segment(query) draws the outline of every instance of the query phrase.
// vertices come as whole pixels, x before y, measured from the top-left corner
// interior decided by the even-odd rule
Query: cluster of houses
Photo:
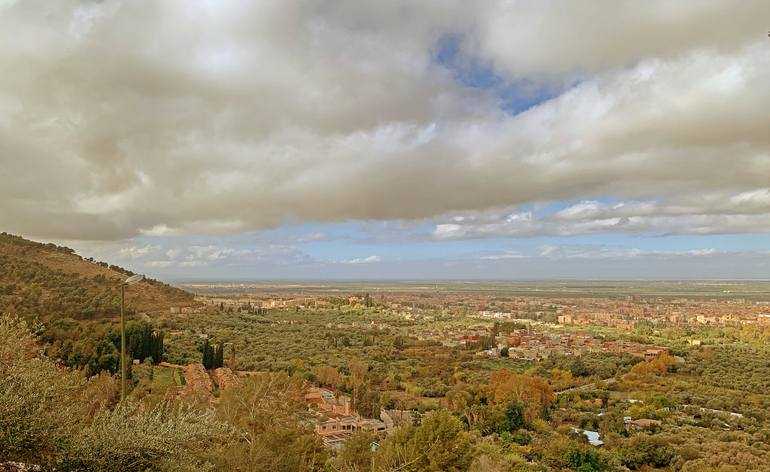
[[[636,321],[632,319],[627,319],[627,317],[620,317],[611,313],[597,312],[599,313],[586,313],[578,315],[570,314],[562,314],[557,316],[557,323],[564,325],[579,325],[577,324],[587,325],[591,324],[596,325],[600,325],[627,330],[633,329],[636,325]]]
[[[491,339],[493,345],[478,354],[497,358],[506,349],[508,357],[520,359],[533,360],[545,359],[553,355],[579,355],[591,352],[608,352],[616,354],[627,353],[648,360],[669,352],[668,347],[624,341],[605,341],[580,330],[568,333],[555,333],[544,330],[516,329],[508,333],[501,333],[492,339],[493,333],[489,327],[484,326],[466,327],[455,326],[441,329],[432,329],[418,335],[418,339],[438,342],[447,347],[467,346],[485,339]]]
[[[670,351],[668,347],[639,343],[620,340],[616,341],[608,341],[602,343],[602,349],[616,354],[626,353],[649,360],[654,359],[661,355],[669,355]]]
[[[195,299],[205,305],[212,306],[244,312],[248,312],[258,309],[274,309],[281,310],[296,309],[317,308],[341,305],[362,305],[367,303],[367,298],[359,295],[328,297],[322,297],[311,295],[290,294],[286,296],[255,295],[251,296],[246,295],[229,297],[225,296],[200,296]]]
[[[583,332],[564,334],[552,334],[545,332],[537,332],[525,329],[516,329],[499,341],[498,346],[507,347],[509,357],[534,360],[546,358],[553,354],[572,355],[577,355],[587,352],[597,352],[601,350],[601,341]]]
[[[416,293],[381,293],[376,295],[379,304],[388,307],[391,314],[410,320],[426,318],[435,315],[454,315],[498,320],[523,318],[541,320],[567,325],[599,325],[632,330],[639,322],[670,326],[734,326],[756,324],[770,324],[770,302],[741,299],[699,299],[628,296],[624,298],[609,297],[603,298],[560,298],[557,302],[549,298],[525,296],[504,297],[487,294],[457,294],[441,291],[431,291],[429,287],[413,288]],[[252,309],[300,309],[345,304],[366,304],[367,298],[362,295],[318,293],[302,291],[261,291],[252,295],[218,296],[200,296],[195,299],[205,304],[245,311]],[[230,287],[246,294],[252,287],[239,285]],[[191,286],[196,289],[211,289],[207,285]],[[175,309],[184,314],[181,307]],[[229,288],[225,285],[216,288]]]
[[[632,329],[640,322],[644,322],[667,326],[740,326],[770,322],[770,315],[765,302],[751,302],[743,299],[729,300],[697,300],[681,299],[667,300],[659,299],[652,301],[642,300],[637,297],[631,297],[624,301],[604,301],[594,300],[573,305],[560,307],[556,310],[558,315],[557,320],[559,324],[572,325],[588,324],[609,326],[621,329]]]
[[[173,306],[169,308],[170,314],[197,314],[201,313],[201,308],[194,306],[186,306],[182,307],[178,306]]]
[[[239,297],[214,297],[202,296],[195,299],[208,306],[217,306],[221,308],[231,308],[235,310],[247,312],[250,309],[285,309],[297,307],[318,306],[325,304],[323,301],[305,297],[275,298],[258,298],[245,296]]]
[[[536,319],[553,319],[562,325],[599,325],[622,329],[633,329],[638,323],[643,322],[666,326],[736,326],[758,324],[770,324],[769,302],[740,299],[686,299],[645,298],[638,296],[628,296],[623,299],[611,298],[587,298],[561,299],[558,303],[548,299],[522,297],[502,302],[485,304],[477,310],[478,318],[499,319],[527,318]]]
[[[309,390],[305,396],[305,401],[308,406],[309,415],[307,419],[308,423],[312,424],[316,433],[321,436],[325,444],[333,448],[339,448],[352,433],[359,430],[383,433],[388,432],[388,426],[383,420],[364,418],[353,410],[350,397],[345,395],[337,395],[333,389],[317,387]]]
[[[590,352],[607,352],[619,355],[625,353],[649,360],[664,354],[669,354],[669,348],[661,346],[619,340],[615,341],[603,341],[580,330],[574,333],[552,334],[521,329],[511,332],[498,345],[498,349],[508,347],[508,357],[533,360],[546,358],[554,354],[569,355],[578,355]]]
[[[431,341],[439,343],[445,347],[451,347],[464,346],[470,343],[479,341],[482,336],[488,336],[492,333],[487,326],[448,326],[447,327],[439,328],[432,327],[428,330],[417,334],[417,338],[422,341]]]
[[[313,426],[314,430],[322,439],[327,446],[336,449],[341,447],[351,434],[357,431],[368,431],[383,434],[390,434],[399,427],[406,424],[415,424],[418,420],[414,412],[407,410],[380,410],[380,419],[364,418],[354,410],[349,396],[340,394],[329,388],[315,387],[308,390],[305,396],[305,402],[308,407],[307,423]],[[378,447],[377,443],[371,446]]]

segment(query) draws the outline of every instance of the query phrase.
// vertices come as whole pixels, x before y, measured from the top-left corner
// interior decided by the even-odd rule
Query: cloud
[[[511,240],[510,246],[498,249],[486,248],[487,244],[442,243],[438,246],[421,246],[421,254],[389,258],[378,256],[333,259],[313,257],[296,246],[267,243],[258,244],[248,238],[222,238],[211,245],[196,244],[183,238],[165,239],[156,242],[128,245],[124,242],[116,242],[68,244],[85,256],[90,256],[126,267],[134,271],[165,280],[200,279],[217,280],[291,279],[295,280],[368,278],[375,279],[485,279],[632,278],[674,279],[681,278],[766,278],[770,267],[770,252],[765,248],[754,250],[729,250],[698,243],[687,249],[661,249],[648,241],[649,248],[606,244],[571,244],[563,241],[547,244]],[[133,246],[141,248],[148,246],[161,247],[139,258],[131,258],[128,251],[120,251]],[[216,253],[228,255],[218,258],[207,257]],[[447,245],[457,247],[448,251]],[[200,258],[190,258],[193,253]]]
[[[361,258],[357,258],[341,261],[344,264],[369,264],[374,263],[381,262],[382,259],[380,257],[375,255],[372,255],[367,257]]]
[[[478,54],[489,59],[499,68],[511,74],[558,76],[567,73],[588,73],[615,67],[625,67],[647,57],[675,59],[696,50],[730,53],[757,39],[757,33],[768,29],[764,19],[770,11],[767,2],[757,1],[742,4],[734,1],[706,0],[696,4],[672,3],[665,0],[653,0],[639,3],[632,0],[596,0],[578,3],[567,1],[549,2],[527,1],[492,2],[479,10],[481,18],[467,47],[469,53]],[[597,21],[600,17],[608,21]]]
[[[620,260],[660,258],[671,261],[683,258],[706,257],[726,254],[711,248],[678,251],[666,250],[645,250],[637,248],[614,247],[591,245],[565,245],[561,246],[548,245],[540,247],[538,256],[552,260],[573,259],[599,260],[606,259]]]
[[[328,238],[328,236],[322,232],[314,232],[310,233],[306,233],[294,236],[294,239],[296,242],[301,243],[316,241],[320,241],[324,240]]]
[[[224,239],[216,244],[194,244],[184,238],[158,238],[152,243],[136,245],[121,241],[111,242],[63,241],[58,242],[74,248],[79,254],[99,260],[105,260],[131,269],[137,272],[162,275],[191,273],[189,269],[206,269],[200,273],[221,273],[226,275],[230,271],[248,270],[256,273],[263,267],[273,268],[283,266],[300,267],[317,263],[300,248],[293,245],[276,244],[269,241],[245,241],[237,239]],[[193,239],[203,240],[207,238],[197,237]]]
[[[216,261],[231,257],[248,255],[251,251],[247,250],[238,250],[231,248],[225,248],[212,245],[206,246],[191,246],[187,248],[188,254],[185,258],[189,261],[203,260],[210,261]]]
[[[176,261],[170,260],[152,260],[154,261],[149,261],[144,264],[146,267],[156,269],[164,269],[172,266],[176,264]]]
[[[395,1],[366,6],[355,2],[202,2],[51,2],[32,0],[3,4],[0,17],[0,69],[14,72],[0,75],[0,222],[4,230],[43,238],[97,240],[200,234],[237,234],[298,223],[385,220],[428,221],[447,214],[496,211],[533,202],[575,199],[588,201],[607,194],[624,201],[656,201],[651,213],[622,216],[628,210],[585,206],[547,223],[522,211],[482,227],[454,221],[436,231],[436,238],[479,237],[484,234],[518,235],[670,230],[694,233],[768,231],[766,181],[770,171],[770,138],[765,125],[770,93],[770,55],[766,35],[767,2],[596,2],[578,6],[571,2],[493,2],[470,13],[465,2]],[[514,116],[505,112],[495,92],[459,82],[435,57],[436,46],[448,35],[459,36],[462,59],[483,64],[505,84],[544,84],[564,92]],[[710,192],[736,196],[722,213],[671,214],[671,208]],[[213,262],[238,256],[216,251],[198,255],[192,260]],[[613,20],[596,24],[597,16]]]
[[[122,248],[119,252],[119,256],[131,259],[139,259],[143,258],[160,250],[160,246],[154,245],[146,245],[142,247],[133,246]]]
[[[517,259],[521,259],[529,256],[524,255],[517,251],[513,251],[509,250],[510,251],[505,251],[501,253],[485,255],[480,258],[482,260],[496,260]]]
[[[496,237],[569,236],[608,233],[656,235],[685,234],[701,235],[716,234],[770,233],[770,189],[756,189],[732,195],[721,193],[705,193],[698,196],[688,196],[666,203],[655,201],[634,201],[614,203],[604,203],[597,201],[582,201],[566,207],[550,215],[535,216],[531,211],[501,210],[471,213],[440,218],[434,228],[430,235],[437,240],[468,239]]]

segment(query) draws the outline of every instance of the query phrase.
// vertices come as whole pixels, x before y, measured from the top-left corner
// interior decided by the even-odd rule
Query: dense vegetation
[[[49,359],[41,355],[39,345],[25,323],[17,318],[2,316],[0,320],[0,459],[25,461],[62,470],[140,470],[161,466],[169,461],[188,461],[193,466],[199,462],[196,458],[185,454],[188,448],[205,447],[220,441],[227,427],[210,413],[189,410],[180,405],[163,404],[149,410],[137,405],[116,406],[118,388],[115,379],[108,375],[97,375],[86,381],[78,371],[59,368]]]
[[[408,336],[410,322],[391,323],[389,330],[371,330],[371,323],[349,324],[363,318],[383,321],[389,316],[375,307],[351,307],[342,309],[301,312],[272,311],[253,319],[240,345],[241,314],[223,313],[180,319],[162,318],[163,330],[173,333],[170,347],[178,353],[189,329],[192,361],[200,361],[204,331],[220,341],[231,338],[237,343],[240,362],[266,353],[260,368],[284,372],[254,377],[239,388],[223,393],[214,411],[204,408],[193,415],[206,415],[207,435],[191,444],[182,436],[175,450],[199,468],[235,470],[560,470],[611,471],[657,469],[687,471],[762,470],[770,465],[769,432],[766,415],[770,400],[766,393],[762,344],[732,342],[732,348],[702,335],[708,345],[689,351],[683,365],[666,358],[648,362],[608,355],[556,356],[542,362],[482,359],[462,347],[448,349],[425,343]],[[82,432],[131,419],[148,427],[140,409],[125,411],[115,407],[115,379],[101,374],[86,382],[77,371],[59,370],[41,354],[32,337],[11,321],[4,322],[13,328],[4,343],[23,355],[23,368],[3,369],[3,394],[31,379],[20,375],[33,369],[41,375],[29,388],[42,389],[47,382],[64,393],[33,400],[71,402],[67,408],[30,404],[30,389],[3,396],[3,417],[19,419],[5,424],[4,434],[22,434],[17,424],[64,421],[73,418]],[[420,422],[384,439],[358,432],[336,456],[325,449],[303,423],[302,390],[312,384],[328,385],[350,393],[360,413],[376,418],[379,408],[415,408],[424,413]],[[141,453],[124,450],[114,459],[87,433],[47,426],[31,433],[33,443],[4,444],[3,457],[57,465],[62,470],[83,468],[118,470]],[[134,367],[132,401],[143,402],[156,418],[180,418],[185,413],[163,400],[177,384],[167,376],[169,371],[148,366]],[[145,433],[146,460],[157,468],[183,468],[178,455],[157,452],[169,445]],[[609,377],[619,379],[613,384],[598,383],[596,389],[555,396],[554,389]],[[148,332],[146,323],[130,322],[129,345],[143,346]],[[629,431],[623,421],[625,416],[661,421],[648,430]],[[583,436],[572,432],[574,427],[599,431],[605,444],[601,449],[589,445]],[[246,342],[254,329],[281,333],[254,343]],[[440,387],[434,397],[425,396],[431,385]],[[62,330],[78,334],[76,326],[58,326]],[[39,413],[50,410],[64,412],[62,416]],[[375,451],[367,446],[374,440],[381,446]],[[30,450],[46,451],[44,458]],[[37,420],[24,414],[35,412]],[[257,462],[266,466],[246,467]]]
[[[9,313],[45,321],[67,318],[86,320],[107,317],[113,317],[119,313],[120,303],[120,282],[133,273],[120,267],[91,259],[84,259],[69,248],[35,242],[5,233],[0,233],[0,313]],[[127,304],[132,312],[150,312],[166,310],[171,306],[185,306],[193,303],[191,294],[148,278],[140,287],[135,287],[126,294]]]
[[[104,370],[115,372],[119,357],[119,338],[116,323],[120,308],[120,283],[133,273],[117,266],[80,257],[69,248],[35,242],[0,232],[0,314],[12,314],[20,316],[40,327],[40,336],[46,344],[46,354],[68,366],[83,368],[89,376]],[[133,358],[141,360],[151,356],[156,363],[161,360],[163,349],[163,334],[152,326],[150,315],[155,316],[173,306],[187,306],[194,303],[191,294],[148,278],[139,286],[134,286],[126,293],[126,311],[130,320],[143,312],[143,319],[128,322],[128,353]]]
[[[240,310],[216,306],[180,317],[166,309],[191,298],[151,281],[130,302],[127,336],[128,356],[143,362],[130,368],[128,403],[117,405],[119,334],[114,317],[115,285],[127,274],[81,259],[69,250],[3,235],[0,330],[0,460],[18,460],[60,470],[417,471],[634,471],[729,472],[770,469],[770,348],[770,328],[759,326],[736,328],[670,328],[641,323],[632,333],[583,325],[580,329],[607,340],[626,339],[669,346],[676,357],[664,355],[648,360],[605,352],[550,356],[539,361],[489,356],[483,351],[494,346],[494,335],[525,327],[517,323],[496,323],[417,303],[407,316],[365,296],[360,304],[342,297],[323,307],[285,310],[245,307]],[[364,417],[378,418],[382,408],[408,411],[412,421],[386,436],[357,431],[338,452],[328,449],[313,431],[303,396],[308,386],[328,386],[351,397],[355,409]],[[200,363],[211,369],[225,365],[253,372],[242,382],[202,400],[186,397],[181,369],[157,366],[162,359],[177,364]],[[460,329],[492,332],[470,342],[445,344],[419,336],[426,331]],[[582,430],[600,433],[603,446],[591,446]],[[698,347],[687,343],[694,337],[703,342]]]

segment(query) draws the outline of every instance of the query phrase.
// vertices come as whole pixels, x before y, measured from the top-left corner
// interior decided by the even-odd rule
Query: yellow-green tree
[[[552,390],[547,382],[539,377],[523,374],[518,374],[506,369],[500,369],[491,374],[489,383],[484,387],[490,404],[497,404],[509,402],[516,402],[525,406],[525,417],[528,424],[535,419],[543,415],[552,405],[555,398]]]
[[[308,417],[303,400],[305,390],[303,382],[299,377],[290,377],[283,373],[272,373],[246,379],[239,387],[226,391],[222,396],[217,410],[218,416],[234,428],[231,440],[216,456],[215,460],[220,470],[243,471],[310,471],[321,470],[327,458],[327,452],[320,438],[305,421]]]

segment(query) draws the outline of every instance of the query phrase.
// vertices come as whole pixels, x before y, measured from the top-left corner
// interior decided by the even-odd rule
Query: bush
[[[164,403],[149,411],[140,405],[111,408],[117,389],[113,377],[101,375],[86,381],[79,372],[60,368],[43,356],[26,323],[13,317],[0,316],[0,457],[64,471],[73,470],[117,471],[158,469],[173,462],[173,468],[177,470],[184,464],[193,461],[211,445],[222,440],[227,427],[210,413],[201,413]]]

